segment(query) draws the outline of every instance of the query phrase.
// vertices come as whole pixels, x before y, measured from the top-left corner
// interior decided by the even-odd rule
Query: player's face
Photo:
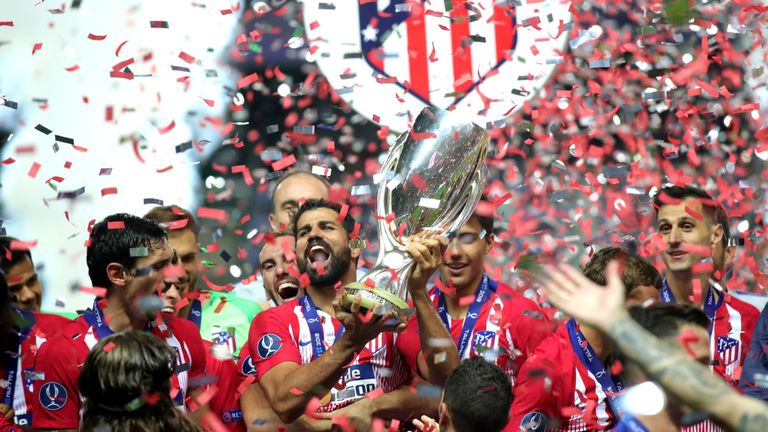
[[[280,305],[284,302],[303,295],[303,289],[300,287],[298,279],[293,275],[300,273],[296,264],[295,247],[295,238],[292,236],[281,236],[274,239],[274,241],[265,243],[259,255],[264,287],[267,293],[276,305]],[[292,252],[295,256],[289,256]],[[285,256],[288,251],[288,257]]]
[[[41,306],[42,288],[33,264],[30,258],[25,257],[19,262],[10,268],[6,275],[6,281],[9,287],[9,291],[16,299],[17,304],[20,309],[31,311],[39,311]]]
[[[328,189],[322,181],[307,174],[297,174],[287,179],[279,185],[274,194],[273,200],[274,212],[269,215],[269,221],[273,230],[278,231],[288,230],[291,225],[291,219],[300,206],[300,201],[308,199],[328,199]]]
[[[456,289],[477,288],[468,286],[477,281],[484,271],[484,257],[491,249],[490,233],[486,233],[484,237],[480,238],[483,229],[477,217],[472,217],[459,231],[457,236],[451,240],[443,256],[443,262],[439,268],[440,276],[444,284],[451,285]]]
[[[182,298],[188,292],[194,291],[198,275],[198,243],[197,238],[192,230],[186,229],[185,230],[173,231],[169,234],[169,242],[176,255],[183,270],[183,274],[179,275],[178,282],[175,286]]]
[[[686,246],[702,246],[714,248],[722,235],[721,229],[716,229],[706,216],[701,202],[693,198],[686,198],[681,203],[664,205],[659,209],[657,217],[657,229],[669,247],[662,255],[666,268],[671,271],[689,271],[692,265],[699,263],[702,259],[712,257],[711,253],[707,255],[700,252],[686,250]]]
[[[149,248],[149,255],[138,259],[130,273],[124,292],[125,296],[125,306],[129,315],[138,318],[152,318],[158,310],[147,310],[147,302],[162,292],[165,286],[176,283],[180,272],[173,271],[172,262],[174,255],[169,243],[165,241]]]
[[[342,278],[349,270],[354,271],[348,233],[338,220],[339,214],[332,209],[324,208],[318,208],[303,213],[297,224],[296,252],[299,270],[308,273],[311,284],[316,287],[332,286]]]

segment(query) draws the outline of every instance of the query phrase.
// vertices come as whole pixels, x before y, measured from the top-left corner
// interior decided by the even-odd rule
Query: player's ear
[[[127,268],[123,265],[119,263],[114,262],[107,264],[106,271],[107,277],[112,285],[117,286],[126,286],[128,281],[129,272]],[[108,287],[101,287],[104,288],[110,288]]]
[[[714,249],[715,246],[723,241],[724,231],[723,226],[718,223],[713,228],[710,237],[711,247]]]
[[[485,252],[484,250],[485,255],[489,254],[492,248],[493,243],[495,239],[494,235],[491,233],[486,235],[484,239],[485,241]]]

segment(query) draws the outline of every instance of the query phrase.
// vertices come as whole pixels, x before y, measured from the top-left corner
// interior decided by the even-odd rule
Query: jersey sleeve
[[[513,402],[510,408],[510,420],[504,431],[520,431],[522,425],[527,425],[527,430],[536,431],[544,431],[549,419],[558,418],[558,407],[557,398],[553,391],[556,380],[552,379],[559,367],[546,358],[535,354],[524,363],[517,375],[517,381],[514,386],[513,393]]]
[[[291,362],[301,365],[301,354],[296,342],[289,333],[290,317],[283,313],[286,309],[282,307],[269,309],[257,315],[251,325],[248,344],[251,357],[257,372],[257,382],[262,377],[273,367],[284,362]]]
[[[745,358],[739,388],[747,395],[768,402],[768,390],[757,385],[756,380],[756,375],[768,375],[768,342],[768,306],[762,312],[752,335],[749,352]]]
[[[239,357],[237,363],[237,368],[241,379],[245,379],[252,375],[256,377],[257,373],[253,359],[251,355],[248,341],[246,341],[239,353]]]
[[[44,374],[44,378],[34,382],[34,399],[32,424],[35,429],[77,429],[79,422],[79,413],[81,406],[78,378],[81,366],[88,352],[78,350],[77,343],[61,335],[44,344],[39,348],[35,361],[35,372]]]
[[[411,317],[408,322],[406,329],[402,332],[396,335],[396,341],[395,345],[397,350],[408,365],[413,371],[418,372],[418,368],[417,361],[418,355],[421,350],[418,322],[415,317]]]

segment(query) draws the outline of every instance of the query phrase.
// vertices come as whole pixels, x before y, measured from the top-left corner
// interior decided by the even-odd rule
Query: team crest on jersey
[[[726,367],[726,372],[728,375],[732,374],[735,367],[738,363],[739,358],[740,344],[739,340],[724,336],[717,337],[717,349],[722,365]]]
[[[478,124],[498,123],[536,94],[562,57],[570,21],[569,2],[562,0],[543,0],[535,2],[476,0],[471,2],[371,0],[336,2],[333,8],[323,8],[323,2],[304,2],[305,29],[312,48],[308,58],[316,62],[338,94],[364,115],[397,131],[407,131],[410,119],[426,107],[454,109]]]
[[[492,331],[479,331],[474,333],[473,346],[476,353],[481,351],[485,349],[490,349],[494,348],[496,332]]]
[[[262,360],[265,360],[275,355],[280,349],[282,345],[281,340],[279,336],[273,333],[267,333],[262,336],[259,340],[257,344],[257,353]]]
[[[66,405],[68,396],[66,389],[64,386],[57,382],[47,382],[40,388],[39,400],[43,408],[50,411],[56,411],[62,408]]]

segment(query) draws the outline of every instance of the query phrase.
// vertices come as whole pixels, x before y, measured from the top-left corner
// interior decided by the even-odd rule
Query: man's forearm
[[[283,377],[277,387],[277,391],[270,398],[271,405],[283,422],[290,423],[299,418],[304,411],[306,406],[313,397],[321,397],[331,390],[332,386],[336,384],[342,373],[344,368],[352,359],[359,348],[350,340],[347,334],[343,334],[321,357],[307,364],[302,366]]]
[[[425,289],[411,291],[412,299],[416,312],[422,350],[422,354],[428,369],[428,379],[431,384],[442,386],[450,375],[460,362],[458,353],[450,334],[443,323]]]
[[[387,419],[395,419],[406,420],[412,418],[417,418],[422,415],[436,416],[438,411],[439,399],[421,396],[412,387],[404,386],[398,389],[380,396],[373,399],[373,416],[378,418]]]
[[[602,327],[623,353],[647,372],[649,376],[663,386],[666,391],[681,400],[687,405],[695,409],[709,412],[729,429],[742,431],[763,430],[758,428],[768,425],[768,406],[737,394],[726,382],[712,374],[708,369],[649,333],[626,314],[623,314]]]

